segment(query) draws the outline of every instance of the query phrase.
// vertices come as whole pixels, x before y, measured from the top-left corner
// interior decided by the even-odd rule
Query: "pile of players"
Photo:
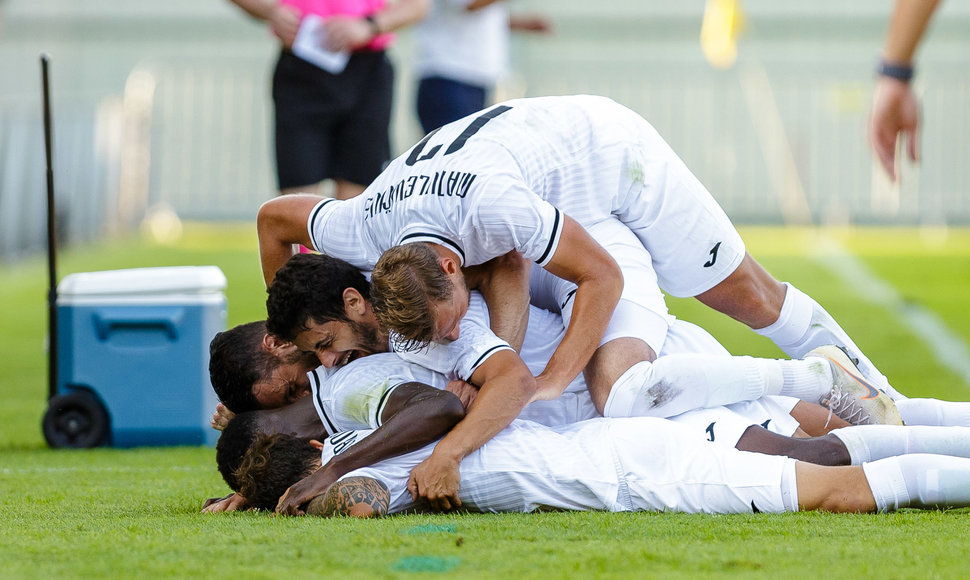
[[[747,254],[739,234],[713,198],[645,119],[604,97],[573,96],[523,99],[502,103],[432,132],[393,162],[361,195],[347,201],[292,194],[266,202],[257,216],[261,263],[268,289],[267,319],[223,332],[212,341],[210,367],[213,386],[223,402],[212,422],[223,431],[217,449],[218,467],[235,494],[207,503],[206,512],[258,507],[289,514],[376,516],[413,510],[531,511],[537,509],[657,510],[718,513],[776,512],[815,509],[850,512],[970,505],[970,403],[907,398],[896,391],[822,306],[790,284],[777,281]],[[668,315],[662,292],[691,297],[746,324],[793,358],[784,360],[732,356],[701,328]],[[300,244],[318,253],[297,253]]]

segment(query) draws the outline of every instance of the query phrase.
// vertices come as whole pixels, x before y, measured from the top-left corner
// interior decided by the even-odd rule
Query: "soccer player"
[[[752,453],[704,442],[689,425],[658,418],[599,418],[554,428],[519,419],[462,461],[460,496],[454,507],[487,512],[514,511],[526,512],[544,508],[622,511],[657,510],[714,513],[738,513],[819,510],[842,512],[886,511],[906,507],[953,507],[970,505],[970,468],[966,428],[921,428],[925,430],[963,431],[961,435],[946,434],[939,441],[963,439],[957,456],[922,453],[901,456],[874,454],[860,464],[856,458],[850,467],[827,467],[791,458]],[[248,447],[243,456],[222,454],[219,462],[236,466],[228,480],[258,507],[272,510],[280,493],[300,478],[310,479],[344,452],[352,453],[357,441],[369,446],[390,436],[366,432],[342,432],[324,443],[261,431],[249,413],[232,420],[219,441],[241,440]],[[408,473],[432,452],[433,444],[416,451],[343,474],[305,508],[307,514],[377,516],[421,507]],[[861,426],[833,432],[872,429],[904,430],[908,427]],[[742,439],[761,428],[751,426],[743,433]],[[297,509],[281,513],[303,514]]]
[[[221,402],[235,413],[281,407],[297,401],[310,393],[310,383],[306,373],[320,365],[315,354],[301,352],[294,345],[280,343],[266,333],[265,321],[256,321],[236,326],[231,329],[217,333],[209,345],[209,368],[210,382]]]
[[[825,432],[817,426],[828,421],[824,410],[801,403],[792,408],[791,400],[768,398],[760,401],[711,410],[696,411],[678,416],[675,420],[693,425],[695,435],[704,440],[743,449],[782,454],[817,463],[844,464],[914,449],[932,450],[938,453],[968,452],[966,430],[925,430],[879,426],[838,430],[836,438],[821,438],[803,442],[777,436],[798,433],[797,425],[788,411],[812,433]],[[391,354],[379,354],[363,358],[329,373],[324,367],[311,374],[314,390],[312,399],[304,399],[286,409],[269,413],[260,430],[268,432],[301,433],[308,437],[321,438],[321,420],[326,426],[325,433],[372,427],[385,428],[400,389],[409,394],[416,383],[434,384],[442,388],[446,378],[423,367],[405,362]],[[575,385],[556,401],[539,401],[526,408],[522,416],[549,425],[560,425],[598,415],[580,378]],[[526,343],[538,347],[522,351],[525,356],[542,358],[562,332],[562,322],[551,313],[534,308]],[[665,348],[671,351],[699,351],[722,348],[708,334],[684,321],[675,321]],[[342,467],[331,467],[304,480],[289,493],[280,508],[291,513],[334,481],[334,472],[346,473]],[[412,434],[381,436],[413,449]],[[243,343],[233,335],[244,334],[250,324],[226,332],[226,342]],[[405,425],[418,430],[424,419],[413,411]],[[249,338],[250,349],[260,350],[260,338],[256,336]],[[221,504],[209,511],[232,509],[229,505]],[[816,428],[806,426],[806,420],[816,421]],[[407,401],[419,405],[422,399],[415,397]],[[236,456],[240,455],[240,444],[235,444]],[[752,429],[750,425],[760,425],[766,428]],[[229,472],[239,465],[235,460]],[[429,424],[437,424],[432,415]],[[369,455],[370,459],[385,457]]]
[[[727,351],[705,332],[706,341],[677,350],[667,349],[669,327],[682,322],[668,316],[665,320],[662,341],[655,342],[657,350],[675,354],[650,365],[638,365],[613,387],[606,405],[611,416],[671,416],[693,409],[757,399],[765,395],[787,395],[815,403],[826,400],[834,412],[853,423],[901,423],[892,404],[883,394],[865,400],[871,390],[858,380],[843,380],[844,370],[833,363],[821,369],[809,361],[729,357]],[[369,299],[369,287],[364,276],[346,262],[322,255],[304,254],[292,257],[279,271],[267,295],[268,331],[282,343],[293,342],[300,350],[316,352],[321,364],[331,366],[388,348],[388,336],[381,333]],[[492,376],[508,376],[513,370],[522,381],[542,370],[566,335],[561,317],[531,305],[526,335],[519,357],[488,328],[490,313],[477,292],[470,292],[470,306],[460,323],[457,340],[431,344],[421,350],[397,352],[401,357],[437,371],[450,378],[483,387]],[[554,309],[562,302],[571,303],[572,286],[540,269],[534,269],[533,298],[551,294]],[[618,332],[636,332],[640,319],[624,319]],[[841,352],[832,353],[847,370],[854,367]],[[837,380],[841,387],[833,392]]]
[[[636,365],[649,364],[657,355],[649,341],[627,335],[600,345],[612,321],[645,320],[654,292],[643,297],[639,283],[624,283],[640,265],[619,263],[583,229],[617,219],[634,233],[648,252],[661,287],[675,296],[693,296],[766,335],[791,356],[799,358],[820,345],[837,344],[846,347],[866,377],[885,389],[891,388],[829,314],[805,294],[772,278],[746,251],[738,233],[716,202],[648,123],[633,112],[603,97],[575,96],[509,101],[433,132],[392,163],[359,197],[345,202],[302,196],[272,200],[261,207],[258,220],[261,261],[267,284],[298,242],[370,271],[386,251],[406,243],[408,251],[426,248],[426,262],[436,267],[414,273],[412,256],[388,258],[374,274],[375,304],[385,323],[411,345],[455,338],[468,301],[462,267],[487,265],[480,285],[489,304],[492,328],[516,345],[527,311],[528,296],[521,281],[529,269],[516,261],[517,253],[576,285],[566,335],[544,369],[533,379],[522,379],[510,362],[512,377],[497,377],[482,386],[478,403],[417,470],[428,497],[454,494],[458,481],[457,467],[461,458],[503,428],[537,392],[555,396],[584,368],[594,401],[603,406],[615,382]],[[393,319],[396,314],[423,319],[416,335]],[[665,330],[661,313],[659,321],[642,327],[655,335]],[[403,286],[408,277],[417,282],[408,290]],[[409,306],[424,303],[423,313]]]

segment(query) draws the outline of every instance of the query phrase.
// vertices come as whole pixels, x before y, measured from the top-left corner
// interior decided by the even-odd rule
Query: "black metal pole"
[[[46,166],[47,200],[47,232],[49,288],[48,293],[48,364],[48,399],[53,398],[57,392],[58,336],[57,305],[56,248],[56,237],[54,191],[52,156],[52,126],[50,106],[49,71],[49,56],[42,53],[41,58],[43,93],[43,108]]]

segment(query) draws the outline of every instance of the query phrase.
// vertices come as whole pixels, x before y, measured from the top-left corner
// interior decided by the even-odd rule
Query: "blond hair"
[[[383,253],[372,272],[371,285],[371,297],[375,315],[383,329],[394,332],[392,337],[398,350],[415,350],[425,346],[434,340],[436,303],[450,300],[453,295],[453,285],[439,263],[439,256],[427,243],[414,243],[392,247]]]

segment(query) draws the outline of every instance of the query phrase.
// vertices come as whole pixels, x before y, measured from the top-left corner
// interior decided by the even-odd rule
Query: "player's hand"
[[[295,40],[300,24],[300,13],[294,7],[280,3],[274,7],[269,19],[270,30],[279,38],[284,48],[291,48]]]
[[[235,416],[236,415],[221,403],[218,403],[210,424],[213,429],[222,431]]]
[[[415,502],[420,498],[426,499],[432,508],[439,511],[446,511],[457,508],[462,505],[458,495],[460,479],[459,462],[451,459],[438,457],[433,453],[430,457],[413,469],[409,477],[408,488],[412,498]]]
[[[335,16],[327,19],[322,26],[325,34],[323,45],[325,49],[335,52],[350,51],[366,46],[373,38],[373,32],[371,24],[366,19],[355,17]]]
[[[919,161],[919,104],[909,84],[889,77],[881,77],[876,85],[869,127],[869,138],[873,149],[882,166],[894,181],[896,180],[896,149],[897,141],[902,135],[905,139],[909,156],[913,161]]]
[[[318,469],[317,471],[288,488],[279,501],[275,510],[277,514],[283,515],[298,516],[305,514],[305,505],[315,497],[324,493],[334,483],[335,479],[327,474],[324,469]]]
[[[445,390],[454,394],[459,398],[466,412],[475,401],[479,393],[478,388],[471,384],[461,380],[452,380],[447,385]]]
[[[554,400],[561,396],[567,385],[561,385],[541,375],[536,377],[536,390],[531,401],[547,400]]]
[[[211,498],[206,500],[201,511],[203,513],[213,513],[245,510],[247,506],[247,500],[236,492],[227,496],[220,498]]]

